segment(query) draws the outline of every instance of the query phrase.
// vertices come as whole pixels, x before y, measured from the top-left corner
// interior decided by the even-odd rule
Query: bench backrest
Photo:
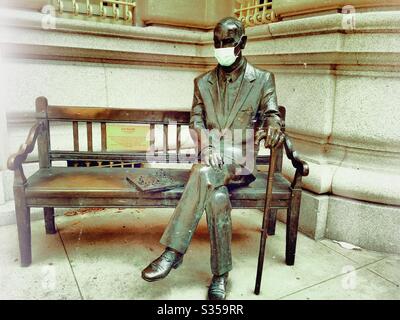
[[[39,158],[40,167],[50,167],[52,162],[62,160],[67,161],[68,165],[105,166],[132,166],[136,163],[143,163],[148,162],[148,152],[126,151],[109,151],[107,147],[107,124],[112,123],[147,124],[150,128],[150,153],[157,155],[150,160],[157,162],[197,162],[197,149],[189,154],[182,154],[181,145],[181,133],[183,128],[189,125],[190,111],[172,111],[131,109],[96,107],[53,106],[48,104],[46,97],[38,97],[36,101],[36,119],[44,123],[44,129],[38,138]],[[71,123],[73,135],[73,150],[52,150],[50,146],[50,122],[64,122]],[[101,130],[101,151],[93,151],[93,127],[94,123],[99,123]],[[78,123],[86,123],[87,150],[80,150],[79,137],[79,128]],[[156,150],[155,131],[156,126],[162,126],[162,150]],[[174,147],[170,149],[169,130],[174,127]],[[258,156],[257,163],[268,163],[270,157]],[[278,171],[282,165],[282,150],[280,150],[278,160]],[[280,111],[283,118],[285,117],[285,108],[280,106]]]

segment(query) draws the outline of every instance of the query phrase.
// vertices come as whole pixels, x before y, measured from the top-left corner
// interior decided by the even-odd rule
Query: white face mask
[[[222,48],[214,49],[214,53],[215,57],[220,65],[223,66],[231,66],[235,61],[238,56],[234,54],[235,47],[229,47],[225,48]]]

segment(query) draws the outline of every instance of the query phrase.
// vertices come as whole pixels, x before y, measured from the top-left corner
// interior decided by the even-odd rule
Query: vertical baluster
[[[106,124],[105,122],[101,122],[101,151],[104,152],[107,150],[107,139],[106,128]]]
[[[126,3],[122,8],[123,10],[123,14],[124,12],[123,16],[124,20],[128,20],[129,14],[128,6]]]
[[[93,147],[92,130],[92,122],[87,122],[87,147],[89,152],[91,152],[93,151]]]
[[[78,123],[77,121],[73,121],[73,133],[74,147],[74,151],[79,151],[79,134]]]
[[[104,5],[104,2],[102,1],[100,1],[99,6],[100,14],[102,17],[106,17],[107,16],[106,9]]]
[[[79,5],[76,0],[72,0],[72,11],[74,15],[78,15],[79,13]]]
[[[251,14],[251,18],[253,19],[252,23],[253,25],[256,24],[256,20],[255,19],[257,12],[258,8],[253,8]],[[259,4],[260,1],[259,0],[255,0],[254,3],[255,6]]]
[[[90,5],[90,0],[86,0],[86,12],[87,16],[90,16],[88,17],[92,16],[93,12],[93,8],[91,4]]]
[[[266,21],[267,11],[267,7],[266,4],[263,8],[262,16],[261,17],[261,21],[262,23],[266,23],[267,19]]]
[[[133,15],[132,12],[132,11],[134,7],[130,8],[128,4],[127,3],[124,7],[124,19],[127,21],[131,20]]]
[[[114,20],[118,20],[119,18],[119,7],[117,7],[117,6],[114,2],[112,5],[113,16]]]
[[[240,3],[240,7],[239,11],[240,9],[239,14],[239,18],[237,18],[241,21],[242,21],[243,15],[243,3]]]
[[[62,0],[57,0],[58,5],[59,13],[62,14],[64,9],[64,5]]]

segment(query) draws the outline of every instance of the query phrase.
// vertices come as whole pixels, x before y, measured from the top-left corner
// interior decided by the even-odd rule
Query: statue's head
[[[247,40],[247,36],[245,34],[245,29],[241,21],[232,17],[228,17],[223,19],[218,22],[214,29],[214,40],[215,56],[218,61],[220,65],[227,67],[233,65],[239,58],[240,60],[242,54],[241,51],[245,48]]]

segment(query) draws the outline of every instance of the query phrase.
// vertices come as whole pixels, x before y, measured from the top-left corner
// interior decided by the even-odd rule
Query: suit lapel
[[[220,103],[220,101],[218,89],[217,84],[218,86],[217,79],[217,69],[215,68],[210,74],[208,78],[208,91],[212,100],[211,108],[210,108],[209,112],[211,112],[211,117],[215,118],[216,122],[219,126],[219,129],[223,128],[222,127],[223,120],[222,107]]]
[[[248,63],[247,63],[244,77],[240,88],[234,104],[225,123],[224,128],[229,128],[235,119],[237,115],[237,114],[245,102],[250,92],[253,87],[255,78],[255,72],[253,67]]]

